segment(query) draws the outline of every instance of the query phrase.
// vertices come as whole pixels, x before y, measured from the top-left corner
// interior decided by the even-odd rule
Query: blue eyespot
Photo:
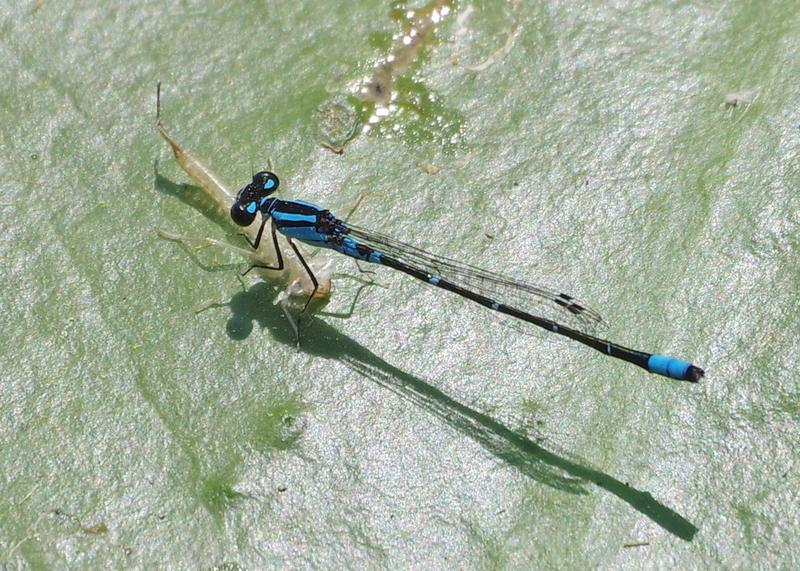
[[[270,190],[275,187],[275,180],[270,177],[265,181],[264,185],[264,189],[266,190]]]
[[[255,201],[248,203],[247,208],[246,206],[246,211],[251,214],[255,214],[257,209],[257,205]]]

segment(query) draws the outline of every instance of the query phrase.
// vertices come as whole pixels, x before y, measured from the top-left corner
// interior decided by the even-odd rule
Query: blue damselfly
[[[601,315],[570,295],[520,281],[453,260],[432,254],[379,233],[344,222],[326,210],[304,201],[281,200],[270,196],[278,189],[279,179],[273,172],[263,171],[254,175],[251,182],[240,190],[231,209],[231,217],[239,226],[250,227],[259,212],[262,220],[254,241],[244,235],[254,249],[259,247],[267,222],[271,220],[271,237],[277,256],[277,264],[273,266],[253,265],[271,270],[281,270],[284,265],[277,239],[277,231],[284,235],[316,288],[318,281],[296,245],[295,240],[317,247],[332,249],[357,260],[386,266],[407,274],[429,284],[464,297],[498,313],[572,339],[610,356],[630,362],[650,372],[678,380],[697,382],[704,374],[703,369],[677,358],[634,350],[596,336],[592,332],[602,321]]]

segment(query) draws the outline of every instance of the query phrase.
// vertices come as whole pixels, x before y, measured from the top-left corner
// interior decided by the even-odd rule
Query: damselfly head
[[[261,171],[253,176],[252,182],[247,185],[240,190],[234,203],[231,208],[231,216],[235,223],[241,226],[247,226],[252,223],[259,209],[269,195],[275,192],[279,185],[279,179],[274,173],[267,171]]]

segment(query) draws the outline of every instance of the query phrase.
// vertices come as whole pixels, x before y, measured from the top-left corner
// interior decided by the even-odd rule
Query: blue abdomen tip
[[[663,355],[651,355],[648,360],[648,371],[679,380],[685,380],[693,382],[697,382],[704,375],[704,371],[700,368],[694,366],[690,363],[676,358]]]

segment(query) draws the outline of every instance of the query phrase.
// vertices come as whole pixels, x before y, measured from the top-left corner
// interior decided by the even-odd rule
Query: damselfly
[[[263,171],[254,175],[251,182],[240,190],[231,209],[231,217],[239,226],[250,227],[260,211],[262,219],[254,242],[244,235],[254,249],[259,247],[267,222],[271,220],[271,235],[277,256],[277,264],[273,266],[252,266],[276,270],[282,269],[284,264],[277,240],[277,232],[283,234],[308,273],[314,286],[318,287],[318,281],[296,245],[295,240],[317,247],[332,249],[357,260],[390,267],[437,287],[454,293],[494,311],[574,340],[610,356],[630,362],[650,372],[678,380],[697,382],[704,374],[703,369],[677,358],[634,350],[595,336],[592,331],[603,321],[598,313],[569,295],[493,273],[450,259],[437,256],[384,235],[346,223],[326,210],[304,201],[281,200],[270,196],[278,189],[279,179],[273,172]]]
[[[240,254],[259,267],[268,269],[261,273],[263,278],[273,283],[279,282],[286,287],[279,295],[277,301],[297,335],[299,335],[298,325],[291,313],[299,307],[319,314],[328,303],[332,289],[332,279],[331,262],[326,256],[316,256],[307,263],[304,259],[302,265],[295,258],[288,258],[286,263],[281,263],[280,272],[268,271],[276,259],[276,253],[267,247],[253,251],[237,247],[224,241],[212,238],[189,238],[159,229],[159,235],[166,239],[182,243],[197,243],[201,246],[210,246],[223,249]],[[169,145],[177,162],[186,173],[197,183],[207,199],[224,218],[235,203],[235,196],[212,170],[200,159],[173,139],[162,122],[160,110],[160,81],[157,86],[156,113],[156,127],[162,137]],[[347,317],[347,313],[334,313],[329,315],[340,317]],[[314,276],[313,283],[309,278],[310,274]]]

